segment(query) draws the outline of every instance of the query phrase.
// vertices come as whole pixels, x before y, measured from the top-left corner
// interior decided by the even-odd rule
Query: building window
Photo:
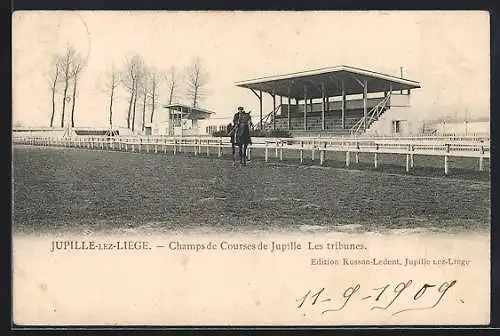
[[[401,121],[399,120],[393,120],[393,133],[397,134],[401,132],[400,127],[401,129]]]

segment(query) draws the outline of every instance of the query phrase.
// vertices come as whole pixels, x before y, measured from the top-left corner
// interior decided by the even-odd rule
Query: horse
[[[247,149],[249,144],[251,144],[250,127],[251,121],[249,113],[243,113],[235,115],[235,123],[233,128],[230,133],[231,135],[233,162],[234,164],[235,158],[235,147],[238,146],[239,150],[240,164],[246,165],[247,161]]]

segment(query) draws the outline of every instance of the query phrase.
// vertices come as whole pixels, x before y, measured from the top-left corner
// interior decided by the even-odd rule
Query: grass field
[[[453,159],[450,166],[452,177],[442,177],[441,158],[415,157],[415,176],[404,176],[404,159],[387,157],[379,160],[383,166],[376,171],[369,167],[370,158],[360,157],[359,169],[339,169],[344,159],[327,158],[329,167],[294,164],[294,161],[264,163],[261,159],[255,159],[246,167],[233,167],[228,156],[223,158],[183,155],[164,155],[95,151],[81,149],[15,146],[13,150],[13,228],[15,233],[41,234],[46,233],[139,232],[200,232],[235,231],[239,232],[304,230],[392,232],[410,230],[461,231],[488,230],[490,225],[490,193],[489,172],[477,173],[476,160]]]

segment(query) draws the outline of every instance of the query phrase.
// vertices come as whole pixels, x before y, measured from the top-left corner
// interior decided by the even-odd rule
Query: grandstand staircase
[[[277,115],[281,108],[281,105],[276,106],[276,107],[263,117],[263,129],[267,131],[272,130],[273,128],[273,115],[275,114]]]
[[[377,121],[378,121],[380,117],[388,108],[388,103],[390,100],[391,94],[385,96],[383,100],[378,103],[378,104],[368,111],[367,115],[361,118],[350,130],[350,135],[354,136],[359,135],[363,133],[368,131],[371,126]],[[367,127],[365,131],[363,127],[364,125],[365,119]]]

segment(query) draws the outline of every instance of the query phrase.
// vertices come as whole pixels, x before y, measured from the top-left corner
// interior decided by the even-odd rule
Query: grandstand
[[[420,84],[415,81],[349,66],[339,66],[288,74],[261,78],[237,82],[236,86],[249,89],[258,97],[260,109],[259,128],[264,129],[284,129],[289,130],[295,135],[306,135],[310,133],[326,133],[330,135],[358,135],[367,132],[374,123],[388,110],[409,110],[411,90],[420,88]],[[264,116],[262,107],[263,93],[269,94],[273,100],[273,110]]]
[[[167,111],[167,114],[162,111],[157,114],[154,122],[146,124],[145,131],[145,135],[187,136],[195,136],[204,134],[205,130],[200,122],[211,118],[211,117],[215,112],[202,108],[176,103],[163,106]]]

